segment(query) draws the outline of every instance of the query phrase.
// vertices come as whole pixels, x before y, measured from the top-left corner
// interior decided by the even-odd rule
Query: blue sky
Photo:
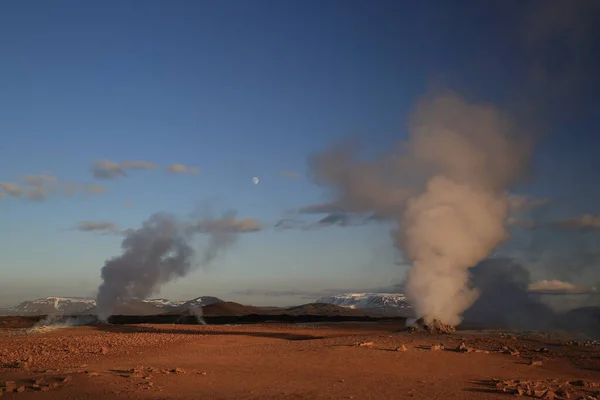
[[[241,218],[255,218],[268,225],[279,221],[287,210],[330,200],[326,192],[312,184],[307,173],[307,157],[346,136],[361,136],[371,152],[381,151],[406,136],[406,119],[415,100],[433,84],[450,85],[480,100],[503,102],[520,83],[526,63],[515,24],[517,8],[480,9],[468,0],[454,7],[442,1],[315,2],[281,1],[227,2],[189,1],[118,1],[84,2],[60,1],[3,2],[0,8],[0,181],[25,186],[24,176],[44,174],[56,178],[60,185],[84,185],[75,197],[56,191],[41,202],[5,194],[0,203],[0,305],[47,295],[78,296],[94,295],[104,260],[120,253],[120,237],[74,230],[79,221],[111,221],[123,229],[136,227],[156,210],[184,215],[209,204],[216,214],[234,208]],[[405,272],[395,264],[396,257],[386,224],[361,227],[278,231],[270,230],[242,235],[236,246],[207,269],[164,287],[161,295],[178,300],[207,294],[255,304],[295,304],[301,296],[263,296],[260,291],[375,288],[399,282]],[[549,138],[535,156],[533,179],[519,191],[537,197],[570,198],[558,213],[564,218],[597,211],[598,190],[594,182],[598,145],[598,118],[591,107],[579,108],[579,114],[552,126],[551,133],[569,131]],[[100,180],[91,174],[92,163],[99,160],[153,162],[157,169],[127,170],[128,176]],[[165,172],[173,163],[200,169],[198,174]],[[282,176],[281,171],[297,172],[298,177]],[[252,176],[260,176],[260,184],[252,185]],[[598,87],[595,81],[585,87]]]

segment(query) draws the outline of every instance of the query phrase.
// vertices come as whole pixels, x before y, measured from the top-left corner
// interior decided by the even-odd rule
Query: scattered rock
[[[430,346],[430,350],[435,351],[442,350],[444,349],[444,345],[442,344],[435,344]]]
[[[396,351],[402,352],[406,352],[407,351],[407,347],[403,344],[402,345],[396,348]]]
[[[108,352],[108,348],[104,347],[101,347],[99,352],[101,353],[99,354],[107,354]]]
[[[180,374],[184,374],[185,372],[186,371],[180,368],[175,368],[170,370],[171,373]]]
[[[15,389],[15,392],[21,393],[25,391],[26,387],[25,389],[25,386],[21,386],[23,385],[20,386]]]
[[[474,349],[470,348],[463,342],[460,345],[454,349],[456,350],[454,351],[464,353],[469,353],[474,351]]]
[[[547,348],[545,347],[541,347],[543,348],[540,348],[534,351],[536,351],[537,352],[544,353],[548,353],[551,351]]]
[[[207,375],[207,373],[205,372],[198,372],[198,374],[203,375]]]
[[[515,348],[511,346],[503,346],[501,350],[499,351],[505,354],[509,354],[513,356],[518,356],[520,355],[520,351]]]
[[[355,346],[364,347],[369,347],[373,345],[373,342],[366,342],[365,341],[361,342],[355,343]]]
[[[540,366],[544,363],[542,361],[538,360],[531,360],[529,363],[529,365],[534,366]]]
[[[16,382],[14,381],[5,381],[4,384],[5,390],[8,391],[12,391],[16,389],[17,387]]]
[[[68,375],[62,378],[58,378],[62,381],[60,382],[66,383],[72,381],[72,376],[70,375]]]

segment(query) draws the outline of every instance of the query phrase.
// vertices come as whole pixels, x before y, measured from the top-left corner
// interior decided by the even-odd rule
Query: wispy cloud
[[[539,281],[533,282],[529,285],[528,290],[530,293],[547,294],[594,294],[599,292],[596,287],[587,287],[576,285],[572,283],[558,280],[541,280]]]
[[[173,174],[189,174],[194,175],[199,173],[200,172],[198,168],[186,166],[182,164],[176,164],[178,163],[170,165],[166,169],[166,171]]]
[[[531,210],[535,208],[540,207],[547,205],[551,203],[551,199],[547,198],[535,198],[529,195],[524,195],[514,194],[509,196],[509,205],[511,213],[522,213]]]
[[[263,228],[262,224],[257,219],[251,218],[240,219],[233,217],[224,217],[226,218],[212,219],[204,219],[188,226],[188,229],[198,232],[203,233],[216,232],[214,231],[233,233],[237,233],[254,232],[262,230]]]
[[[295,179],[299,179],[301,175],[297,172],[285,170],[280,170],[279,173],[279,175],[286,178]]]
[[[117,229],[117,225],[113,222],[107,221],[81,221],[77,223],[76,229],[86,232],[95,232],[115,234],[116,233],[122,233]]]
[[[344,208],[340,205],[336,203],[317,203],[301,207],[294,211],[300,214],[325,214],[339,212],[345,212]]]
[[[100,160],[94,162],[91,168],[93,176],[98,179],[114,179],[123,176],[127,175],[125,171],[122,166],[114,162],[107,160]]]
[[[70,197],[80,194],[86,197],[90,195],[94,195],[103,194],[109,191],[107,188],[101,185],[97,184],[92,184],[70,183],[64,183],[63,188],[64,194]]]
[[[142,161],[125,161],[120,163],[120,167],[127,169],[156,169],[157,167],[156,163],[152,162]]]
[[[42,174],[38,175],[28,175],[23,178],[24,181],[33,186],[42,186],[46,184],[55,184],[59,181],[56,177],[48,175]]]
[[[125,161],[118,163],[108,160],[96,160],[92,166],[92,173],[95,178],[100,179],[115,179],[123,176],[127,176],[126,169],[137,170],[157,169],[157,165],[153,162],[143,161]]]
[[[295,219],[289,218],[285,218],[276,222],[273,227],[277,230],[302,229],[306,222]]]
[[[0,189],[10,196],[13,197],[25,198],[34,201],[44,201],[49,195],[53,193],[56,188],[56,178],[46,175],[29,175],[22,179],[26,184],[26,186],[22,186],[11,182],[0,182]]]
[[[579,217],[571,218],[558,221],[554,224],[557,228],[577,230],[589,230],[600,229],[600,216],[593,215],[589,214],[586,214]]]
[[[9,182],[0,182],[0,188],[9,195],[13,197],[19,197],[23,195],[24,193],[24,189],[17,185],[13,183]]]

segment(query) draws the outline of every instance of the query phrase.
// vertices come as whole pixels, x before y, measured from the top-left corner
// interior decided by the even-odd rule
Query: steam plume
[[[204,266],[213,260],[219,252],[233,245],[237,238],[237,233],[250,231],[250,225],[257,231],[259,224],[252,219],[238,220],[230,216],[224,219],[211,220],[211,223],[182,224],[172,215],[165,213],[155,213],[143,224],[141,228],[127,231],[121,245],[123,252],[120,256],[107,260],[101,272],[103,282],[100,286],[97,298],[98,319],[105,321],[115,309],[133,299],[144,299],[154,294],[161,285],[179,277],[183,277],[199,265]],[[192,237],[200,232],[209,236],[209,243],[200,263],[195,262],[195,252],[191,244]]]
[[[371,161],[359,161],[356,147],[345,146],[334,148],[312,158],[310,164],[316,183],[333,188],[337,202],[346,210],[358,212],[374,212],[398,223],[393,233],[395,244],[411,262],[412,267],[407,276],[406,294],[418,315],[430,320],[437,319],[444,323],[455,325],[461,321],[461,314],[476,300],[478,293],[468,285],[468,268],[489,256],[497,245],[506,238],[505,223],[509,209],[508,189],[515,183],[527,165],[530,143],[522,137],[516,137],[514,127],[505,115],[490,106],[471,105],[451,92],[433,97],[427,96],[417,105],[410,122],[408,140],[399,144],[396,152]]]

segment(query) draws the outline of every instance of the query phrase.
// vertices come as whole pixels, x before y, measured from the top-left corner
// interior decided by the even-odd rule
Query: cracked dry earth
[[[600,349],[593,344],[581,346],[533,337],[520,337],[478,332],[458,332],[452,335],[399,332],[400,326],[387,323],[347,323],[302,325],[270,324],[232,326],[168,325],[94,326],[66,328],[32,333],[22,329],[3,329],[0,333],[0,384],[2,399],[295,399],[493,399],[520,398],[591,399],[600,398]]]

